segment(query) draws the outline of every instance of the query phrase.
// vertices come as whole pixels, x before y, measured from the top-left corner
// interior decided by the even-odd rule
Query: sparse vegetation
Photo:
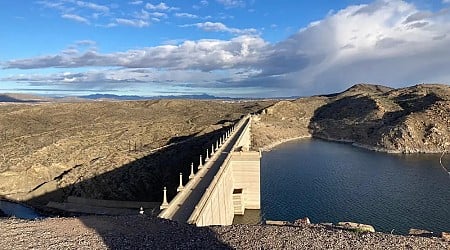
[[[260,117],[260,121],[254,126],[255,134],[261,135],[255,138],[255,146],[263,147],[279,140],[303,136],[311,136],[325,139],[350,142],[375,150],[397,153],[440,153],[448,149],[450,145],[450,87],[446,85],[419,85],[407,88],[395,89],[376,85],[359,84],[339,94],[334,95],[304,98],[289,102],[280,102],[266,109]]]
[[[198,156],[215,137],[215,132],[231,124],[243,114],[260,110],[272,103],[258,102],[226,103],[219,101],[162,100],[156,101],[104,102],[11,104],[0,106],[0,127],[2,142],[0,146],[0,195],[11,199],[30,200],[45,194],[60,192],[54,199],[63,199],[69,195],[97,198],[127,200],[158,200],[163,185],[171,186],[177,183],[177,174],[181,171],[187,171],[191,161],[197,160]],[[175,144],[190,139],[189,143]],[[172,181],[172,172],[176,173]]]

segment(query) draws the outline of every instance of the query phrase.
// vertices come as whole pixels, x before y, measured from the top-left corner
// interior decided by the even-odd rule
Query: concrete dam
[[[252,116],[248,115],[244,117],[222,136],[216,143],[206,150],[206,159],[199,158],[198,172],[194,174],[194,165],[192,164],[189,180],[186,184],[182,184],[182,177],[180,173],[180,184],[177,189],[178,193],[169,203],[167,200],[166,192],[164,188],[164,196],[159,217],[172,220],[194,224],[198,226],[219,225],[231,225],[235,214],[243,215],[246,209],[260,209],[260,163],[261,153],[257,151],[250,151],[251,141],[251,128]]]

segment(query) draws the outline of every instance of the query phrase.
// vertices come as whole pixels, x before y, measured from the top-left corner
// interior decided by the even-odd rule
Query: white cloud
[[[161,11],[168,11],[177,10],[178,8],[169,6],[165,3],[164,2],[160,2],[159,4],[154,5],[150,3],[147,3],[145,6],[147,9]]]
[[[92,46],[96,45],[96,42],[92,40],[79,40],[75,42],[75,45],[80,46]]]
[[[443,70],[443,65],[450,63],[450,51],[444,48],[450,46],[450,40],[444,35],[450,33],[450,17],[441,15],[441,11],[417,15],[424,12],[419,10],[412,4],[398,0],[391,1],[377,1],[368,5],[351,6],[305,28],[285,41],[276,45],[275,49],[279,51],[288,51],[292,54],[286,56],[285,60],[291,64],[300,63],[296,70],[292,69],[288,71],[285,80],[292,83],[299,89],[310,92],[318,89],[327,90],[339,90],[358,82],[372,82],[396,86],[427,81],[439,81],[443,79],[450,80],[450,72]],[[419,23],[426,17],[427,23]]]
[[[150,13],[144,10],[139,11],[141,12],[135,12],[133,16],[136,18],[141,19],[148,20],[150,16]]]
[[[56,9],[62,11],[66,11],[66,12],[71,10],[71,9],[65,6],[63,2],[56,1],[40,0],[42,1],[37,1],[36,3],[41,5],[47,8]]]
[[[61,17],[67,19],[78,22],[88,24],[90,24],[89,20],[85,18],[78,15],[72,14],[64,14],[62,15],[61,16]]]
[[[200,4],[195,4],[191,7],[197,10],[202,9],[200,8],[205,7],[209,5],[209,2],[206,0],[202,0],[198,3]]]
[[[255,34],[259,32],[257,30],[252,28],[244,29],[232,28],[228,27],[224,24],[219,22],[202,22],[204,23],[199,23],[183,25],[180,27],[191,27],[193,26],[208,32],[227,32],[235,34]]]
[[[215,0],[219,3],[227,7],[228,8],[241,7],[245,7],[245,1],[241,0]]]
[[[115,20],[117,24],[128,26],[136,27],[140,27],[140,28],[149,26],[149,24],[147,21],[135,19],[134,19],[116,18]]]
[[[82,7],[97,11],[105,12],[109,12],[109,7],[105,6],[106,5],[101,5],[90,2],[79,1],[75,1],[75,4],[79,6],[80,7]]]
[[[84,53],[75,55],[70,55],[60,54],[52,56],[46,56],[35,58],[14,60],[7,62],[6,68],[19,68],[24,69],[53,67],[66,68],[92,66],[117,66],[133,68],[147,68],[196,70],[207,71],[236,67],[241,65],[246,67],[258,62],[258,58],[262,55],[261,50],[268,45],[261,38],[252,36],[241,36],[232,39],[229,41],[208,39],[195,41],[185,41],[178,45],[165,45],[108,54],[101,54],[96,51],[90,50]]]
[[[83,84],[98,82],[99,86],[111,82],[118,84],[163,82],[170,86],[185,83],[184,79],[189,79],[190,86],[205,86],[243,88],[256,88],[274,91],[269,95],[302,95],[324,93],[341,90],[356,83],[363,82],[379,83],[396,87],[424,82],[450,82],[450,72],[447,67],[450,63],[450,18],[445,9],[429,12],[419,9],[415,5],[399,0],[379,0],[371,4],[350,6],[339,11],[331,13],[322,20],[312,23],[281,42],[274,44],[270,44],[257,35],[241,35],[255,31],[228,27],[224,24],[210,22],[185,25],[196,27],[208,31],[227,32],[240,35],[229,40],[214,40],[206,39],[104,54],[92,49],[82,52],[70,48],[55,55],[13,60],[1,63],[5,69],[69,68],[82,67],[119,67],[120,75],[107,69],[62,77],[66,84]],[[57,76],[19,76],[9,78],[10,81],[29,82],[36,84],[57,83]]]
[[[134,5],[139,5],[143,4],[143,1],[138,0],[136,1],[130,1],[129,4]]]
[[[168,17],[166,13],[158,12],[153,12],[149,14],[151,15],[149,16],[152,16],[158,18],[166,18]]]
[[[198,18],[198,16],[193,14],[187,13],[175,13],[176,18],[177,17],[186,18],[194,18],[192,19]]]

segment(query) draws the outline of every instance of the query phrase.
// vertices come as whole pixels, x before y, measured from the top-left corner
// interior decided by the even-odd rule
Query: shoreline
[[[270,151],[277,146],[278,146],[284,143],[296,140],[311,138],[313,138],[313,136],[311,135],[307,135],[305,136],[301,136],[289,138],[282,139],[271,143],[267,145],[260,148],[258,149],[261,151],[267,152]]]
[[[342,143],[350,144],[355,147],[364,149],[376,152],[391,154],[402,154],[406,155],[411,154],[440,154],[448,151],[437,151],[423,150],[409,151],[395,150],[383,148],[365,144],[359,143],[351,140],[341,139],[327,137],[308,135],[306,136],[301,136],[289,138],[282,139],[271,143],[267,145],[260,148],[259,149],[266,152],[271,151],[275,147],[281,144],[292,141],[297,140],[304,139],[308,138],[319,139],[326,141]]]

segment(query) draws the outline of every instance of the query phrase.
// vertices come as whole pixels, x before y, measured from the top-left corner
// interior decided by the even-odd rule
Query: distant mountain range
[[[214,99],[232,99],[234,98],[226,97],[218,97],[206,94],[192,95],[179,95],[157,96],[153,96],[149,97],[134,95],[125,95],[103,94],[90,94],[92,95],[78,96],[78,98],[80,98],[94,100],[104,99],[121,100],[141,100],[162,99],[209,99],[207,100]]]
[[[43,97],[41,96],[37,96],[25,94],[0,94],[0,102],[17,103],[24,103],[43,102],[49,101],[52,99],[50,98]]]
[[[207,100],[248,100],[269,99],[267,98],[241,98],[223,97],[219,97],[207,94],[187,95],[148,96],[130,95],[99,94],[99,93],[89,95],[77,96],[70,96],[52,97],[36,95],[20,94],[0,94],[0,102],[15,103],[26,103],[49,102],[82,102],[88,100],[92,101],[103,100],[133,101],[142,100],[170,99],[184,99]],[[295,99],[299,98],[298,96],[292,97],[280,97],[268,98],[271,99]]]

